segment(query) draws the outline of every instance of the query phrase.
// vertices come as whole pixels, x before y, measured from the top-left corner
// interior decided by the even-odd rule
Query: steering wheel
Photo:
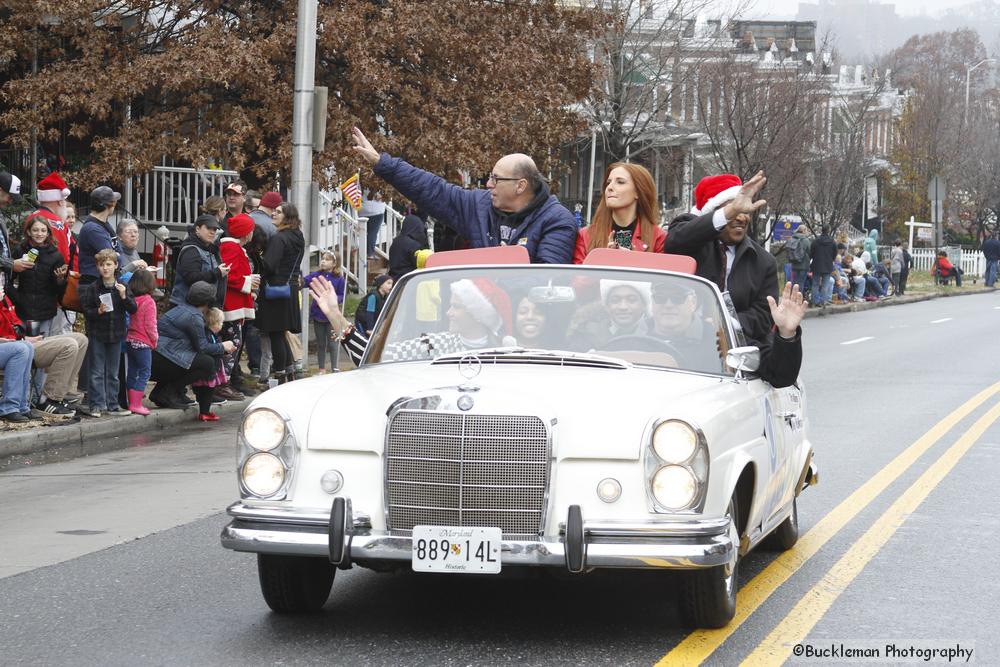
[[[600,351],[625,351],[629,350],[651,352],[663,352],[671,355],[680,367],[688,365],[684,356],[672,343],[650,336],[633,334],[613,338],[600,346]]]

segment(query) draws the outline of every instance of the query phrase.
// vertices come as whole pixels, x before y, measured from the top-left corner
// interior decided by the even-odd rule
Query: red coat
[[[574,251],[573,264],[582,264],[588,252],[590,226],[579,229]],[[653,252],[660,253],[664,251],[665,242],[667,235],[665,230],[658,225],[654,227],[654,235]],[[636,227],[633,239],[633,248],[637,251],[645,251],[646,247],[641,238],[641,224]]]
[[[0,303],[0,338],[15,340],[23,339],[23,323],[16,313],[15,309],[8,296],[4,295]]]
[[[249,260],[246,252],[236,239],[228,237],[223,237],[219,244],[221,263],[230,265],[230,270],[227,277],[227,286],[223,308],[225,321],[236,321],[244,319],[253,319],[255,315],[255,306],[254,299],[251,293],[251,270]]]

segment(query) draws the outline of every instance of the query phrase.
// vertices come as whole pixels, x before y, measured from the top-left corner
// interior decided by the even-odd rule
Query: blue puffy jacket
[[[422,211],[440,220],[468,239],[473,248],[497,246],[502,244],[493,231],[495,214],[489,191],[481,189],[467,190],[448,182],[436,175],[417,168],[402,160],[383,153],[374,168],[375,173],[416,204]],[[577,233],[577,225],[572,213],[560,203],[555,196],[550,196],[539,208],[528,215],[511,236],[514,242],[525,246],[533,263],[571,264]]]
[[[106,249],[116,249],[114,242],[116,238],[114,232],[110,226],[93,216],[87,216],[84,220],[77,242],[79,254],[79,271],[83,276],[100,277],[96,266],[95,257],[100,250]]]
[[[205,333],[205,320],[200,310],[189,304],[185,303],[175,306],[160,317],[157,324],[158,336],[156,351],[165,358],[183,368],[189,369],[197,352],[220,357],[225,353],[220,343],[213,343],[208,340]]]

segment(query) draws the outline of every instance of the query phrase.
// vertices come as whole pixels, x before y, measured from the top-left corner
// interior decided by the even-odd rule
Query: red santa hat
[[[693,214],[698,216],[710,213],[729,202],[737,196],[742,186],[742,182],[739,177],[731,174],[720,174],[713,176],[708,176],[701,179],[695,188],[695,206],[692,210]]]
[[[229,237],[238,239],[248,235],[254,230],[255,224],[253,220],[249,215],[241,213],[231,217],[228,222]]]
[[[57,172],[52,172],[38,182],[37,193],[37,200],[40,202],[56,202],[64,200],[70,196],[71,192],[67,185]]]
[[[483,278],[457,280],[451,286],[452,294],[457,297],[462,306],[471,314],[473,318],[495,334],[508,334],[512,329],[512,312],[511,303],[508,295],[490,280]]]

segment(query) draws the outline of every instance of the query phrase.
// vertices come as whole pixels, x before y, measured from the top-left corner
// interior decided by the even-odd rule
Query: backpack
[[[799,264],[803,262],[807,259],[807,254],[805,245],[800,237],[792,237],[786,244],[790,261],[794,264]]]

